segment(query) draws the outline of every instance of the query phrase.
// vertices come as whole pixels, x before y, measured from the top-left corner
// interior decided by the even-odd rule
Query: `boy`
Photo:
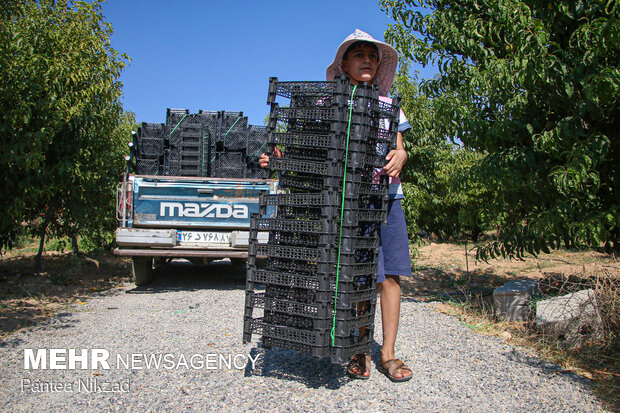
[[[390,199],[388,205],[388,224],[381,228],[377,286],[381,291],[380,305],[382,310],[383,342],[381,353],[381,362],[378,369],[392,381],[401,382],[411,380],[412,372],[402,361],[395,358],[394,348],[398,327],[400,308],[401,290],[399,276],[412,276],[411,270],[407,230],[401,203],[403,196],[402,187],[398,178],[407,160],[407,154],[403,147],[402,132],[411,128],[402,110],[400,114],[396,148],[386,156],[387,163],[381,172],[390,176]],[[362,82],[378,84],[381,98],[388,103],[392,101],[387,97],[394,79],[398,56],[396,51],[392,46],[376,40],[362,30],[357,30],[342,42],[337,51],[335,59],[326,70],[326,80],[330,81],[339,75],[346,75],[354,85]],[[347,367],[347,373],[353,378],[368,379],[370,374],[370,356],[364,353],[354,356]],[[267,167],[270,157],[263,153],[259,159],[260,167]],[[273,152],[276,157],[282,156],[276,147]]]

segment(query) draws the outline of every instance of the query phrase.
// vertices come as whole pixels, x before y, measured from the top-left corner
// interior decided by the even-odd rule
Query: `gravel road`
[[[375,369],[381,338],[376,333],[371,378],[365,381],[348,379],[341,366],[289,351],[259,349],[256,337],[251,344],[242,344],[244,289],[243,274],[233,272],[227,263],[215,263],[205,269],[178,262],[170,268],[159,270],[152,285],[140,288],[127,284],[68,308],[45,323],[16,333],[0,344],[0,375],[3,389],[0,393],[0,410],[4,412],[37,411],[89,412],[112,411],[327,411],[470,411],[483,412],[568,411],[593,412],[601,410],[601,403],[591,394],[588,381],[540,360],[500,339],[476,334],[453,318],[437,312],[427,304],[411,300],[403,300],[397,354],[414,370],[414,379],[406,383],[392,383]],[[88,368],[77,361],[77,369],[24,369],[26,349],[66,349],[57,356],[56,367],[69,367],[67,348],[88,356]],[[100,349],[106,361],[91,369],[93,349]],[[159,367],[145,362],[161,358]],[[51,351],[46,351],[48,368],[50,364]]]

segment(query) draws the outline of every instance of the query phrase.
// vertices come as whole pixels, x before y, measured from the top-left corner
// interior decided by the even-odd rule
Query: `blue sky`
[[[393,21],[379,8],[378,0],[311,1],[189,0],[166,1],[162,0],[108,0],[103,5],[103,14],[113,26],[112,46],[117,50],[128,54],[132,61],[120,77],[124,87],[123,103],[125,110],[136,112],[136,121],[165,122],[166,107],[187,108],[194,114],[200,109],[242,111],[249,117],[249,123],[262,125],[269,108],[266,103],[268,80],[272,75],[282,80],[323,80],[326,68],[333,58],[337,48],[344,38],[358,28],[381,40],[387,25]],[[414,67],[424,77],[433,76],[433,70]]]

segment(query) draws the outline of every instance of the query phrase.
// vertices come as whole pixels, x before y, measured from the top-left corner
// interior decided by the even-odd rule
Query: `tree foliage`
[[[9,2],[0,13],[0,106],[2,114],[0,120],[0,245],[6,247],[27,222],[35,234],[71,235],[98,228],[105,214],[113,214],[114,185],[122,168],[125,149],[117,131],[124,126],[120,101],[121,85],[118,78],[128,59],[110,46],[112,28],[102,17],[100,2],[69,2],[45,0]]]
[[[437,120],[434,131],[457,141],[482,156],[471,171],[473,179],[486,185],[489,198],[481,206],[481,214],[495,219],[501,230],[501,239],[478,250],[480,258],[504,255],[521,257],[526,251],[534,254],[561,246],[604,245],[609,250],[619,250],[618,237],[620,220],[618,182],[620,73],[618,66],[620,55],[620,6],[616,0],[595,1],[483,0],[381,0],[380,4],[396,21],[386,32],[386,37],[405,56],[422,65],[435,63],[441,71],[436,78],[423,82],[423,90],[435,103]]]
[[[409,61],[402,59],[394,84],[394,92],[402,97],[401,105],[409,120],[412,127],[403,138],[404,146],[408,153],[409,160],[402,174],[406,197],[402,204],[407,215],[408,231],[413,241],[418,233],[433,234],[442,240],[466,237],[476,241],[483,230],[487,228],[487,224],[480,215],[480,204],[486,196],[484,186],[472,180],[470,176],[471,169],[480,158],[480,154],[452,142],[442,133],[441,124],[439,101],[430,99],[420,90],[416,74],[412,80],[409,74]]]

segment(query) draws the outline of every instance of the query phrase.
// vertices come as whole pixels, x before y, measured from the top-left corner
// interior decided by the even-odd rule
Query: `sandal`
[[[365,380],[369,378],[370,375],[364,375],[368,369],[370,373],[370,363],[367,359],[367,355],[364,353],[353,356],[347,367],[347,374],[352,378]]]
[[[384,374],[393,382],[403,382],[407,381],[411,379],[413,375],[411,374],[406,376],[400,377],[395,377],[394,374],[397,370],[404,370],[408,371],[412,373],[412,370],[404,364],[404,362],[398,359],[392,359],[384,362],[379,365],[378,368],[379,371]]]

